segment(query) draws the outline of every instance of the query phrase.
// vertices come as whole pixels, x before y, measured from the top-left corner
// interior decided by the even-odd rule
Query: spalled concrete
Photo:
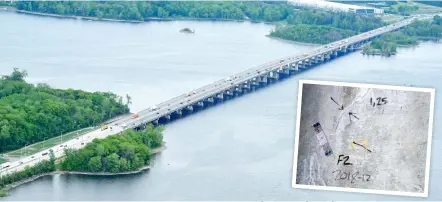
[[[344,187],[420,193],[424,193],[430,110],[431,93],[423,92],[335,86],[308,84],[303,84],[300,127],[299,132],[299,144],[296,177],[296,183],[301,184]],[[327,157],[319,144],[312,126],[316,121],[320,123],[334,153]],[[341,105],[345,106],[343,110],[339,109]],[[354,115],[349,115],[350,111]]]

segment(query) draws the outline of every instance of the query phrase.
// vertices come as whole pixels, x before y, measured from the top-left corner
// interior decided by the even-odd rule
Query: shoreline
[[[109,18],[104,18],[84,16],[63,15],[38,12],[19,10],[12,7],[9,7],[6,11],[10,11],[15,12],[20,14],[31,15],[46,17],[50,17],[64,19],[84,20],[91,21],[113,22],[128,23],[145,23],[155,21],[218,21],[239,22],[243,22],[250,21],[246,19],[242,20],[228,19],[206,18],[192,18],[188,17],[176,18],[167,18],[149,17],[142,21],[138,20],[124,20]],[[262,23],[266,23],[264,22],[259,22]]]
[[[139,169],[134,171],[129,171],[113,173],[109,172],[91,172],[69,171],[57,170],[47,173],[40,174],[20,181],[18,181],[13,183],[5,186],[4,188],[0,188],[0,191],[4,191],[8,192],[10,190],[19,186],[36,180],[40,178],[45,176],[61,174],[62,175],[79,175],[100,176],[113,176],[130,175],[142,173],[154,167],[150,164],[146,165]],[[152,150],[152,156],[163,151],[167,148],[164,144],[163,146],[153,149]],[[2,197],[7,197],[8,195],[8,194],[4,196],[0,195],[0,199]]]

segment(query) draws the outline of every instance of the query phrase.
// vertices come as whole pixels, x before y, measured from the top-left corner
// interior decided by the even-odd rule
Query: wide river
[[[438,104],[441,97],[438,90],[442,88],[442,44],[424,43],[415,48],[400,49],[398,55],[388,58],[364,56],[357,52],[320,66],[273,86],[175,122],[167,126],[164,137],[168,148],[154,159],[154,168],[147,173],[122,177],[106,177],[63,175],[48,176],[10,190],[10,196],[1,200],[219,200],[421,200],[421,198],[324,191],[291,189],[295,119],[298,79],[307,79],[401,85],[407,84],[416,86],[436,88],[436,102],[431,161],[429,200],[442,200],[442,179],[441,120],[442,110]],[[43,82],[58,88],[72,88],[93,91],[111,91],[122,95],[129,94],[133,99],[132,111],[137,111],[235,73],[284,56],[301,53],[313,47],[275,40],[265,36],[272,29],[272,25],[232,22],[201,22],[189,21],[131,24],[59,19],[23,15],[0,11],[0,74],[9,74],[15,66],[29,71],[28,81],[34,83]],[[195,35],[178,33],[184,26],[197,30]]]

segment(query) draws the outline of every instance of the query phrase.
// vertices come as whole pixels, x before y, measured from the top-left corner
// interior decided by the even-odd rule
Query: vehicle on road
[[[44,156],[48,154],[48,152],[44,152],[46,153],[42,153],[42,156]]]
[[[127,124],[123,124],[122,127],[123,129],[127,128]]]
[[[6,163],[1,164],[1,169],[8,168],[9,167],[11,163],[10,162],[6,162]]]
[[[134,119],[139,117],[139,115],[135,113],[131,115],[131,118]]]
[[[158,109],[160,109],[156,106],[152,106],[147,109],[150,111],[154,111]]]
[[[103,131],[107,129],[108,129],[108,125],[106,124],[102,126],[101,129]]]

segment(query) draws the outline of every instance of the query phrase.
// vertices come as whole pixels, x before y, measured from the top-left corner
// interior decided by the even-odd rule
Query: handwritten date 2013
[[[340,170],[336,170],[332,172],[334,173],[333,174],[337,173],[336,174],[335,181],[340,180],[346,180],[350,181],[351,184],[355,183],[358,180],[362,180],[360,181],[364,182],[370,181],[371,176],[368,174],[361,174],[358,172],[353,173],[349,172],[343,172]]]

